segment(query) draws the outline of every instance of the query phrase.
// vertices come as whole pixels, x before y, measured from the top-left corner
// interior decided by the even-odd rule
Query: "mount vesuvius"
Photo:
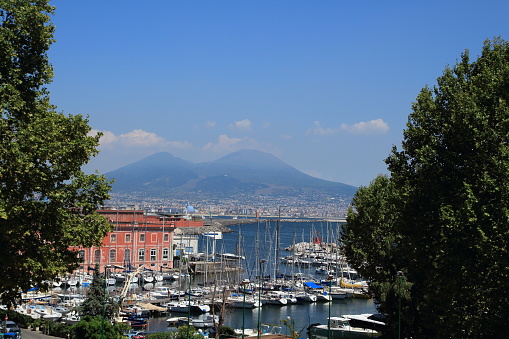
[[[194,163],[175,157],[169,153],[163,152],[154,154],[141,160],[105,174],[108,179],[115,179],[112,193],[142,193],[146,196],[159,197],[183,196],[218,197],[234,196],[238,194],[285,196],[303,194],[323,194],[351,199],[357,188],[346,184],[316,178],[299,171],[271,154],[260,151],[247,149],[235,152],[214,161],[198,163]]]

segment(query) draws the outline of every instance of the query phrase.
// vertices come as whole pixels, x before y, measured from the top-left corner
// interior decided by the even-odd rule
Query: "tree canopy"
[[[104,177],[96,174],[85,175],[81,169],[97,151],[100,135],[89,135],[91,129],[86,118],[80,115],[66,115],[56,111],[56,107],[50,104],[47,86],[51,81],[54,74],[46,53],[53,42],[54,27],[49,21],[54,9],[46,0],[0,0],[0,249],[0,269],[2,276],[0,286],[3,301],[11,301],[19,297],[19,289],[25,290],[57,275],[75,269],[79,261],[75,252],[69,249],[70,246],[89,246],[99,244],[109,229],[108,222],[94,212],[108,197],[110,186]]]
[[[380,310],[388,314],[391,326],[388,335],[395,335],[399,311],[397,300],[402,299],[402,333],[415,338],[431,338],[500,337],[500,331],[509,315],[507,304],[509,294],[505,287],[509,279],[509,43],[499,38],[486,41],[478,60],[471,61],[467,50],[453,67],[447,67],[435,86],[423,88],[414,103],[408,120],[401,151],[394,147],[386,161],[391,177],[380,176],[356,193],[343,235],[346,251],[355,266],[371,280]],[[400,277],[396,276],[398,271],[404,274]]]
[[[104,275],[99,272],[100,268],[97,263],[94,270],[93,279],[87,291],[87,295],[85,300],[78,308],[79,314],[83,316],[87,315],[94,316],[104,316],[110,319],[116,315],[118,308],[118,304],[113,301],[112,298],[107,295],[106,286],[106,280],[105,273]]]

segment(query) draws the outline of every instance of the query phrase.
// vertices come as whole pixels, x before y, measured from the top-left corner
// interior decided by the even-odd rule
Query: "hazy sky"
[[[104,173],[160,151],[195,162],[214,160],[239,149],[248,148],[269,152],[301,171],[320,178],[355,185],[366,185],[380,173],[386,173],[385,160],[393,144],[399,147],[412,103],[422,87],[434,84],[447,65],[453,65],[467,48],[474,59],[478,56],[484,40],[498,36],[509,40],[509,1],[446,1],[387,1],[237,0],[233,1],[119,0],[59,0],[50,2],[55,6],[56,41],[49,53],[56,74],[50,87],[52,103],[65,113],[88,115],[93,129],[104,132],[100,155],[93,159],[87,170],[96,169]]]

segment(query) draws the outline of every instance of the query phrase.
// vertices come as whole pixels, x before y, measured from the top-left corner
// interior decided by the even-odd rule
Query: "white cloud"
[[[274,147],[268,143],[262,143],[252,138],[248,137],[244,137],[240,138],[230,137],[225,134],[221,134],[217,139],[216,142],[210,142],[202,147],[202,151],[209,153],[213,153],[219,155],[223,155],[242,149],[256,149],[262,151],[268,152],[276,155],[280,154],[280,150]]]
[[[344,124],[342,124],[340,128],[346,131],[351,134],[373,135],[374,134],[386,134],[389,129],[388,124],[381,119],[374,119],[376,120],[371,120],[367,122],[359,122],[351,126]]]
[[[163,138],[156,135],[157,134],[138,129],[127,133],[119,135],[117,141],[122,144],[127,146],[131,146],[138,147],[136,146],[145,147],[151,147],[157,145],[165,145],[169,143]]]
[[[245,120],[234,122],[234,123],[229,125],[230,128],[240,130],[244,130],[248,131],[251,130],[252,124],[252,122],[248,119],[243,119]]]
[[[169,141],[162,137],[161,137],[154,133],[145,131],[141,129],[138,129],[116,136],[112,131],[103,131],[93,130],[88,134],[95,135],[99,132],[103,133],[100,139],[100,147],[111,149],[123,149],[127,148],[148,149],[158,151],[177,149],[188,149],[192,147],[192,144],[186,141]]]
[[[315,121],[312,123],[316,126],[309,131],[308,130],[308,134],[313,134],[322,136],[334,134],[338,133],[338,130],[335,130],[331,128],[326,128],[322,127],[319,121]]]
[[[181,156],[193,149],[193,145],[189,142],[185,141],[169,141],[164,138],[154,133],[145,131],[141,129],[137,129],[129,132],[117,135],[110,131],[91,130],[90,135],[97,135],[98,131],[103,134],[100,139],[99,149],[100,153],[95,157],[88,166],[87,173],[93,173],[96,169],[103,173],[116,169],[139,160],[152,154],[159,152],[168,152],[175,156]]]
[[[209,128],[214,128],[216,125],[216,121],[207,121],[206,123],[206,127]]]
[[[92,129],[88,134],[88,136],[95,136],[99,133],[102,133],[102,135],[100,139],[100,145],[103,146],[108,145],[114,143],[117,139],[117,137],[112,132],[108,131],[100,131],[96,129]]]
[[[241,149],[237,146],[242,142],[242,138],[231,138],[226,135],[227,134],[223,134],[218,137],[218,138],[216,143],[214,143],[210,142],[203,146],[203,150],[206,151],[210,151],[216,153],[222,153],[227,152],[232,150]]]
[[[359,122],[352,125],[342,124],[337,128],[326,127],[322,127],[319,121],[314,121],[315,126],[309,130],[307,134],[310,134],[322,136],[337,134],[344,132],[354,135],[378,135],[387,133],[389,129],[388,124],[381,119],[377,119],[366,122]]]

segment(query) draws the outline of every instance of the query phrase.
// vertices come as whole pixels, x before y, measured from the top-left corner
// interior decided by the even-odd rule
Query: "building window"
[[[150,261],[154,261],[158,260],[156,258],[156,248],[155,250],[154,248],[150,250]]]
[[[100,249],[96,249],[98,250],[95,250],[94,255],[94,263],[100,263],[101,256],[101,252]]]
[[[111,234],[110,237],[110,241],[113,243],[117,242],[116,241],[116,234]]]
[[[131,241],[131,234],[126,234],[125,237],[125,241],[126,243],[130,243]]]
[[[131,257],[131,251],[130,249],[126,249],[124,252],[124,263],[130,263]]]
[[[139,249],[138,254],[138,261],[142,262],[145,261],[145,249]]]
[[[146,234],[142,233],[140,235],[140,242],[145,242],[145,235]]]
[[[162,253],[162,260],[169,260],[169,249],[167,248],[163,248]]]
[[[169,234],[168,233],[164,233],[164,237],[163,240],[164,242],[168,242],[169,240]]]
[[[112,263],[116,262],[116,250],[114,249],[110,249],[109,254],[109,262]]]
[[[84,250],[80,250],[79,252],[78,250],[78,258],[82,260],[83,260],[85,256],[85,252]]]

